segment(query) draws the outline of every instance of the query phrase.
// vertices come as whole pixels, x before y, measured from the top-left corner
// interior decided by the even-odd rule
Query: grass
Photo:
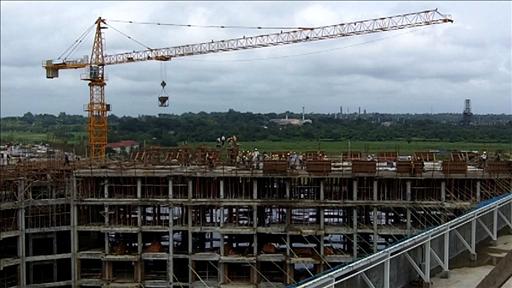
[[[8,132],[2,131],[1,140],[1,142],[12,142],[33,143],[48,142],[49,138],[48,134],[46,133],[38,133],[28,132],[18,131],[14,132],[10,131]]]
[[[239,143],[242,150],[252,150],[257,147],[260,151],[291,151],[300,152],[321,150],[330,155],[338,154],[347,150],[374,153],[382,151],[398,151],[400,155],[409,155],[417,151],[439,150],[442,154],[454,150],[481,151],[487,151],[493,153],[498,151],[512,156],[512,143],[489,143],[457,142],[446,142],[414,140],[410,142],[404,141],[350,141],[346,140],[342,141],[314,141],[298,140],[270,141],[266,140],[264,141],[248,141]],[[26,143],[55,142],[55,138],[53,134],[27,132],[21,131],[2,131],[0,142],[16,142]],[[72,137],[66,142],[71,145],[86,144],[87,141],[86,132],[72,132]],[[215,142],[208,142],[206,143],[190,143],[191,146],[206,145],[213,147],[215,146]]]

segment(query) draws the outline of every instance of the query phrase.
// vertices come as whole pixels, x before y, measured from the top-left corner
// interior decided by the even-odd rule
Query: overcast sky
[[[163,108],[156,105],[162,79],[161,62],[151,62],[106,66],[107,79],[106,97],[116,115],[139,115],[144,114],[225,111],[231,108],[240,111],[267,112],[300,111],[303,104],[308,112],[333,113],[342,106],[354,113],[359,106],[369,112],[399,113],[462,112],[465,98],[471,98],[473,113],[512,113],[511,46],[511,2],[268,2],[9,2],[1,1],[1,116],[21,115],[27,112],[56,114],[60,112],[87,115],[82,109],[89,99],[87,82],[80,80],[80,70],[62,70],[58,79],[46,79],[41,63],[45,59],[55,59],[67,48],[100,16],[107,19],[210,25],[287,26],[319,26],[437,8],[440,12],[453,15],[454,23],[315,42],[181,58],[165,64],[167,91],[170,97],[170,107]],[[268,31],[186,28],[126,24],[110,22],[112,26],[150,47],[156,48],[272,32]],[[136,50],[141,47],[109,28],[105,34],[107,54]],[[92,33],[73,55],[77,58],[91,53]]]

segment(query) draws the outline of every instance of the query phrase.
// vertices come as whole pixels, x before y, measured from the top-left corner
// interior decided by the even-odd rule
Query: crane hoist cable
[[[232,25],[209,25],[187,24],[166,23],[156,22],[145,22],[141,21],[121,20],[115,20],[107,19],[107,21],[120,23],[131,24],[149,25],[164,26],[180,27],[189,28],[206,28],[229,29],[241,29],[264,30],[304,30],[311,29],[310,27],[278,26],[254,26]]]
[[[167,62],[163,61],[160,64],[160,75],[162,80],[160,84],[162,88],[158,97],[159,105],[159,107],[168,107],[169,105],[169,97],[165,89],[166,85],[167,75],[167,70],[166,63]]]

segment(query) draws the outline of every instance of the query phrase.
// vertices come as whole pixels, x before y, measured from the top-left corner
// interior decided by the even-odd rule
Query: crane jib
[[[110,65],[151,60],[161,60],[166,61],[172,58],[223,52],[268,47],[304,42],[308,42],[374,33],[438,24],[453,22],[453,20],[447,16],[441,14],[435,10],[429,10],[417,13],[413,13],[383,18],[361,21],[311,28],[268,34],[224,40],[199,43],[172,47],[129,52],[105,56],[105,65]]]

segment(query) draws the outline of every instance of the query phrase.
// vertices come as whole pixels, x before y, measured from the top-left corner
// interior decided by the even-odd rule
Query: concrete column
[[[447,182],[443,181],[441,183],[441,200],[442,202],[446,202],[446,183]]]
[[[109,226],[109,207],[106,203],[106,205],[104,205],[104,218],[105,216],[104,222],[104,226]],[[109,191],[108,187],[109,187],[108,183],[108,179],[105,179],[104,182],[104,197],[107,198],[109,197]],[[104,233],[105,253],[108,254],[109,252],[109,246],[107,233]],[[106,265],[106,268],[108,268],[108,265]]]
[[[258,254],[258,244],[257,233],[254,233],[253,244],[253,255],[257,256]]]
[[[386,288],[390,288],[390,262],[389,258],[385,260],[384,265],[384,280],[383,287]]]
[[[258,226],[258,206],[259,205],[255,204],[252,206],[253,210],[253,225],[254,233],[256,236],[256,230]],[[255,253],[254,255],[256,255]]]
[[[325,218],[324,211],[326,209],[322,208],[317,209],[317,210],[319,214],[319,218],[320,228],[323,232],[325,226],[324,222]],[[321,180],[320,183],[320,193],[319,198],[320,196],[320,201],[323,201],[325,198],[325,192],[324,180]],[[321,239],[321,252],[323,256],[323,236]]]
[[[75,201],[77,198],[77,188],[76,177],[72,176],[71,194],[70,205],[70,219],[71,229],[70,233],[71,247],[71,270],[72,286],[77,288],[77,282],[80,276],[79,274],[78,265],[77,255],[78,251],[77,218],[78,217],[77,213],[77,209]]]
[[[406,201],[411,201],[412,197],[412,190],[411,188],[412,184],[410,180],[409,180],[407,181],[406,182]]]
[[[410,208],[406,208],[406,224],[407,234],[409,237],[412,233],[412,229],[411,216],[411,212]]]
[[[225,212],[224,214],[225,210],[225,208],[222,204],[219,208],[220,223],[220,227],[223,227],[224,226]],[[227,213],[229,213],[230,213],[229,209]],[[228,214],[228,218],[230,215]]]
[[[19,180],[19,184],[17,193],[19,201],[21,202],[21,206],[18,210],[18,225],[20,232],[18,239],[18,255],[20,259],[19,271],[20,273],[20,287],[26,287],[26,258],[25,243],[26,239],[25,228],[25,211],[24,196],[25,184],[24,180]]]
[[[253,181],[253,199],[256,199],[254,200],[258,199],[258,194],[257,181],[255,178]]]
[[[491,245],[497,245],[497,241],[498,227],[498,208],[496,208],[493,212],[493,223],[492,234],[493,234],[492,238]]]
[[[107,227],[109,226],[109,208],[108,204],[104,204],[104,218],[105,216],[104,222],[104,226]],[[107,198],[109,197],[109,188],[108,179],[104,179],[104,197]],[[106,232],[104,235],[105,253],[108,254],[110,253],[109,250],[108,236]],[[107,273],[110,265],[105,265],[104,269],[108,269],[107,270],[103,272],[107,274],[104,275],[110,275],[108,274]],[[109,279],[111,278],[106,278]]]
[[[192,265],[192,261],[190,257],[192,254],[192,234],[191,230],[192,226],[192,213],[191,206],[187,206],[188,220],[188,232],[187,230],[188,236],[188,256],[189,254],[188,263],[189,267],[187,269],[189,272],[189,284],[193,283],[192,282],[192,273],[191,269]],[[192,193],[192,182],[193,181],[189,180],[189,199],[191,199]]]
[[[357,258],[358,242],[357,238],[358,232],[358,220],[357,216],[358,216],[357,210],[354,206],[353,211],[353,257],[354,259]]]
[[[449,231],[448,231],[444,233],[443,238],[444,243],[443,260],[444,264],[442,268],[443,268],[443,271],[441,273],[440,277],[443,278],[449,278],[449,249],[450,245],[449,238]]]
[[[291,210],[292,208],[290,207],[285,208],[286,210],[286,224],[288,227],[291,223]]]
[[[219,284],[226,282],[224,280],[226,275],[225,274],[225,264],[219,262],[218,280]]]
[[[173,276],[173,256],[174,254],[173,249],[174,245],[173,230],[173,216],[172,214],[173,210],[173,206],[169,204],[169,222],[168,226],[169,232],[169,250],[167,262],[167,267],[168,283],[174,283],[175,280]],[[173,198],[172,197],[172,179],[169,179],[169,199]]]
[[[322,264],[323,264],[327,263],[327,259],[325,258],[324,251],[324,238],[325,234],[321,234],[318,238],[320,242],[320,250],[319,252],[321,256]],[[320,272],[323,272],[324,270],[324,265],[320,265]]]
[[[142,182],[141,178],[137,178],[137,199],[141,199],[142,197]]]
[[[430,239],[425,243],[424,252],[424,259],[425,263],[424,264],[425,268],[424,271],[425,269],[424,275],[425,273],[425,282],[430,284],[430,275],[431,263],[430,265],[431,259],[431,251],[430,253],[431,248],[431,244]]]
[[[225,198],[224,195],[224,181],[222,178],[219,182],[220,188],[219,186],[220,190],[220,199],[224,199]]]
[[[142,180],[141,178],[137,178],[137,199],[139,200],[139,204],[137,207],[137,224],[138,228],[137,237],[137,242],[138,254],[139,256],[140,257],[143,251],[143,244],[141,228],[142,228],[142,209],[143,209],[140,205],[140,199],[142,199]],[[142,276],[143,259],[139,258],[139,261],[135,262],[134,269],[136,281],[141,281],[143,274]]]
[[[320,201],[323,201],[325,199],[324,192],[324,180],[321,180],[320,183],[320,193],[319,198],[320,196]]]
[[[357,200],[358,196],[357,198],[358,190],[358,184],[357,179],[354,179],[353,182],[353,199],[354,201]]]
[[[378,249],[378,228],[377,223],[378,219],[377,214],[377,208],[373,208],[373,241],[374,239],[373,248],[373,252],[376,253]]]
[[[170,178],[168,181],[168,197],[169,199],[173,199],[173,180]]]
[[[108,185],[109,187],[108,183],[108,179],[105,179],[104,182],[104,198],[108,198],[109,196]]]
[[[323,231],[325,228],[325,222],[324,224],[325,218],[325,210],[324,208],[321,208],[317,209],[317,210],[319,214],[320,229]]]
[[[374,180],[373,185],[373,199],[374,201],[378,201],[378,181],[376,180]]]
[[[481,200],[481,181],[479,180],[477,180],[476,185],[476,201],[478,204]]]
[[[192,180],[188,180],[188,200],[191,201],[192,199],[193,186],[193,182]]]
[[[288,179],[286,179],[286,193],[285,197],[286,199],[290,199],[290,180]]]
[[[221,233],[220,235],[220,239],[219,244],[220,242],[220,247],[219,251],[221,252],[219,252],[221,256],[224,256],[225,251],[224,250],[224,243],[225,245],[224,241],[225,243],[224,238],[224,234]]]
[[[358,243],[357,239],[358,231],[358,220],[357,215],[358,217],[357,209],[355,206],[352,211],[353,215],[352,214],[353,220],[353,258],[357,258]],[[358,188],[358,184],[357,179],[353,179],[353,201],[357,200]]]
[[[411,212],[410,208],[407,208],[406,213],[406,224],[407,234],[409,237],[412,233],[411,213]],[[412,184],[410,180],[407,180],[406,183],[406,201],[411,201],[412,197],[412,187],[411,189]]]
[[[137,226],[139,233],[138,231],[139,244],[138,242],[139,248],[139,253],[142,253],[142,246],[141,248],[142,242],[141,228],[142,226],[142,207],[138,206],[137,209]]]
[[[471,237],[471,243],[470,241],[471,249],[470,259],[471,261],[475,261],[477,260],[476,247],[476,221],[474,218],[471,222],[471,233],[470,231]]]
[[[287,276],[287,283],[291,284],[293,279],[293,266],[292,264],[288,264],[288,262],[286,262]],[[290,246],[290,236],[291,235],[287,234],[286,239],[286,251],[287,259],[289,259],[291,255]]]
[[[193,265],[191,258],[188,258],[188,265],[187,270],[189,271],[189,275],[188,279],[189,277],[188,283],[189,281],[189,286],[191,286],[193,277],[192,269],[190,269],[194,266]]]
[[[53,249],[53,254],[57,254],[57,237],[56,232],[53,232],[51,235],[53,244],[52,251]],[[57,275],[57,261],[55,260],[53,260],[53,280],[56,282],[58,278]]]

